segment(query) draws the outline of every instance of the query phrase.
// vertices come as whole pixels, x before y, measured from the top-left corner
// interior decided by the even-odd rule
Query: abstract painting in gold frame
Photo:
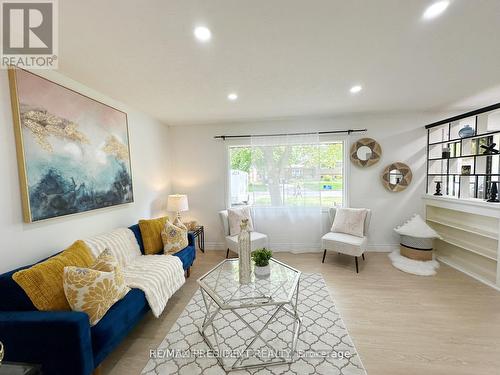
[[[119,110],[30,72],[12,67],[9,71],[9,78],[24,219],[28,223],[133,202],[133,192],[127,114]]]

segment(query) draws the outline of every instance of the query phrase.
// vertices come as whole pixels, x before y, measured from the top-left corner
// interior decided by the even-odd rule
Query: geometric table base
[[[270,296],[263,296],[259,299],[254,298],[232,299],[241,303],[238,307],[231,307],[221,308],[204,289],[200,288],[206,310],[206,314],[199,331],[204,340],[213,352],[221,367],[227,372],[240,369],[260,368],[265,366],[280,365],[293,362],[295,354],[302,321],[297,311],[299,287],[298,281],[291,302],[273,303]],[[214,321],[218,314],[231,314],[235,316],[230,325],[241,332],[245,329],[248,333],[244,342],[232,348],[229,343],[220,341],[221,336],[218,331],[228,327],[216,327]],[[277,338],[273,331],[268,330],[273,324],[282,325],[287,318],[293,326],[290,336]],[[260,318],[265,317],[260,327],[255,327],[255,322],[249,323],[244,317],[252,310],[261,310]],[[245,300],[251,300],[250,304],[245,304]]]

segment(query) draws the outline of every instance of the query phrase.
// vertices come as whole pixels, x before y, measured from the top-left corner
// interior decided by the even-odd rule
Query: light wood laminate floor
[[[369,375],[442,375],[500,375],[500,293],[443,264],[435,277],[420,277],[404,273],[392,267],[386,253],[368,253],[364,262],[360,259],[360,274],[354,272],[354,258],[329,252],[323,265],[320,253],[304,254],[274,253],[277,258],[307,273],[317,272],[322,274],[340,312]],[[150,349],[156,349],[197,289],[197,279],[225,257],[225,251],[208,251],[204,253],[198,252],[191,276],[183,287],[170,299],[162,316],[157,320],[150,312],[124,341],[102,364],[102,373],[112,375],[139,374],[147,363]]]

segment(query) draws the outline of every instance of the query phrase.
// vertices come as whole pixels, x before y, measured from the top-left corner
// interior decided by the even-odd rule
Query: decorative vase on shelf
[[[471,137],[474,135],[474,130],[470,125],[466,125],[466,126],[459,130],[459,134],[460,138],[464,138]]]
[[[491,187],[489,193],[489,200],[488,198],[487,202],[497,203],[499,202],[498,195],[498,190],[497,181],[492,181],[491,183]]]
[[[0,342],[0,363],[1,365],[4,355],[4,346],[2,342]]]
[[[442,196],[441,189],[441,183],[443,182],[439,181],[435,181],[436,185],[436,189],[434,195],[437,196]]]
[[[446,147],[442,149],[442,158],[445,159],[449,159],[451,155],[451,151],[449,147]]]
[[[251,265],[250,257],[251,249],[250,233],[248,230],[248,219],[243,219],[240,225],[241,229],[240,233],[238,237],[239,257],[239,284],[246,284],[250,283]]]

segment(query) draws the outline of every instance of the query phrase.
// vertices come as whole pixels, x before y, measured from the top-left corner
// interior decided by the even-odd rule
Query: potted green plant
[[[255,250],[251,253],[251,257],[255,264],[254,272],[256,276],[266,276],[270,274],[270,270],[269,261],[272,256],[272,251],[265,248]]]

